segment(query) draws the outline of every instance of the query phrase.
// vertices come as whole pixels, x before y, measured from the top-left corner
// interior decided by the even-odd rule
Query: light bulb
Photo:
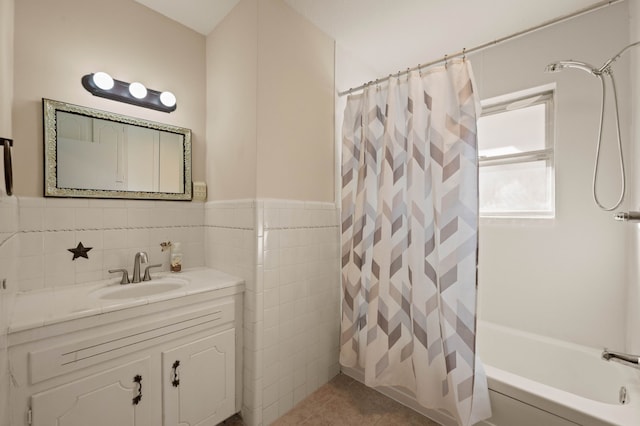
[[[176,103],[176,99],[175,95],[171,92],[167,91],[160,93],[160,100],[163,105],[167,107],[173,107]]]
[[[138,99],[142,99],[146,97],[147,95],[147,90],[145,86],[141,83],[137,82],[130,83],[129,90],[129,91],[131,95]]]
[[[99,88],[103,90],[111,90],[114,86],[114,81],[112,77],[108,74],[104,72],[95,72],[92,77],[93,83]]]

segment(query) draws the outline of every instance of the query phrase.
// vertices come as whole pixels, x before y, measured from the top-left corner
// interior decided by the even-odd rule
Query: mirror
[[[47,99],[43,99],[44,135],[45,196],[60,197],[115,198],[171,200],[192,200],[191,167],[191,130]]]

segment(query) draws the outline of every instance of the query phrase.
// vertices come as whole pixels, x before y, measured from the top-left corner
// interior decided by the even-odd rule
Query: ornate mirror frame
[[[192,197],[192,154],[191,133],[190,129],[150,121],[53,100],[43,98],[44,146],[44,197],[110,198],[118,199],[173,200],[191,201]],[[148,192],[120,190],[85,189],[63,188],[58,186],[57,157],[58,153],[57,132],[57,111],[62,111],[119,123],[177,134],[183,137],[183,172],[184,179],[183,192],[179,193],[159,192]]]

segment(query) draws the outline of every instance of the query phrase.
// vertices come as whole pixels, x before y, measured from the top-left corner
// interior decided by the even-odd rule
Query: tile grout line
[[[99,231],[129,230],[158,229],[163,229],[170,228],[174,229],[179,228],[198,228],[204,225],[170,225],[168,226],[158,226],[136,227],[120,227],[98,228],[73,228],[51,229],[34,230],[25,229],[17,232],[21,234],[32,233],[59,232],[76,232]]]

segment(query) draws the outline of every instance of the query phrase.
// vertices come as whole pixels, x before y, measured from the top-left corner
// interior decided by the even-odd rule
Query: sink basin
[[[111,300],[137,298],[150,296],[168,292],[178,290],[187,284],[187,280],[176,278],[161,278],[141,283],[109,286],[95,291],[94,294],[97,298]]]

